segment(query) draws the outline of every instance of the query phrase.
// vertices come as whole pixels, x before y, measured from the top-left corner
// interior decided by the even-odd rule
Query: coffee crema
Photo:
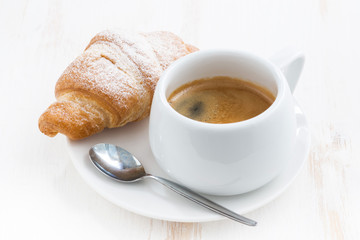
[[[255,117],[263,112],[274,102],[275,98],[273,94],[267,89],[250,82],[235,78],[224,76],[216,76],[218,77],[207,78],[196,80],[181,86],[172,93],[168,99],[169,104],[178,112],[183,115],[194,120],[209,123],[230,123],[242,121]]]

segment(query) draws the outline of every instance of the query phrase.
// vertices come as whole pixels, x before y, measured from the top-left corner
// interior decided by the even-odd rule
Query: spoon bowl
[[[135,182],[141,180],[146,174],[145,170],[139,160],[133,155],[124,149],[114,145],[110,144],[98,144],[89,149],[89,156],[94,165],[104,174],[117,180],[123,182]]]

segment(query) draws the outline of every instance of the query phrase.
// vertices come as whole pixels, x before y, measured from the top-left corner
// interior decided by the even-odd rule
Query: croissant
[[[177,36],[169,32],[133,33],[118,31],[104,31],[97,34],[90,42],[83,53],[69,65],[60,77],[55,86],[55,94],[57,101],[49,106],[45,112],[41,115],[38,122],[40,131],[51,137],[61,133],[74,140],[85,138],[101,131],[105,128],[113,128],[122,126],[129,122],[141,120],[149,115],[153,95],[156,84],[162,73],[171,63],[181,57],[198,50],[195,46],[186,44]]]

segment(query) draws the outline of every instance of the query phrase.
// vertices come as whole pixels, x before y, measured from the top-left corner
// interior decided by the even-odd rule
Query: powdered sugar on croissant
[[[197,50],[197,48],[186,44],[177,36],[169,32],[135,33],[116,31],[105,31],[96,35],[90,42],[84,52],[71,63],[60,77],[55,88],[55,94],[57,101],[51,105],[39,118],[39,129],[48,136],[54,136],[58,133],[62,133],[73,139],[80,139],[102,131],[105,127],[112,128],[122,126],[129,122],[143,119],[149,115],[152,98],[156,84],[161,74],[171,63],[179,58]]]

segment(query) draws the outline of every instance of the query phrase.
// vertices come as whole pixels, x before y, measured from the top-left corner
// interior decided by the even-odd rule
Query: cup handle
[[[270,57],[270,61],[272,61],[275,65],[279,67],[282,72],[287,80],[289,86],[292,93],[294,92],[296,86],[302,71],[304,65],[305,57],[303,53],[299,50],[292,48],[289,47],[282,50],[274,54],[274,55]]]

